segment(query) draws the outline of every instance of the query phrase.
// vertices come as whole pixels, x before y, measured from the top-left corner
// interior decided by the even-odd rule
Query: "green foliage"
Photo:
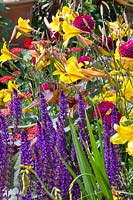
[[[75,127],[70,119],[70,127],[72,135],[73,142],[75,147],[76,155],[80,171],[83,181],[85,189],[87,194],[86,197],[90,199],[102,199],[102,194],[108,200],[109,200],[113,199],[111,190],[108,179],[106,174],[104,162],[102,152],[98,149],[97,142],[94,137],[93,132],[92,134],[92,129],[89,122],[87,117],[86,116],[88,130],[91,144],[92,149],[92,153],[89,148],[86,144],[84,144],[88,157],[86,155],[83,150],[81,145],[78,139],[78,135],[77,135]],[[99,191],[99,186],[100,188],[101,191]]]
[[[14,27],[14,25],[10,22],[12,21],[4,16],[4,15],[8,10],[9,9],[5,6],[4,2],[3,4],[1,0],[0,3],[0,14],[1,12],[0,17],[0,27],[2,30],[0,36],[0,37],[4,37],[6,41],[9,36],[9,33],[11,33]],[[1,44],[0,47],[1,49]]]

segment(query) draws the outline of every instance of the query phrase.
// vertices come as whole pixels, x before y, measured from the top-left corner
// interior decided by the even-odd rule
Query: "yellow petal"
[[[18,20],[18,25],[16,26],[19,31],[26,32],[27,33],[33,31],[33,29],[28,23],[30,22],[29,18],[28,20],[25,20],[20,17]]]
[[[52,31],[59,32],[60,32],[61,26],[60,27],[61,23],[59,20],[59,15],[58,17],[54,17],[52,18],[52,22],[50,24]]]
[[[63,23],[62,29],[63,28],[64,35],[63,36],[64,41],[68,40],[73,37],[80,35],[83,31],[82,31],[79,29],[69,24],[65,21]]]
[[[5,93],[6,89],[2,89],[1,91],[0,89],[0,99],[2,99],[5,95],[6,91]]]
[[[128,147],[126,149],[126,153],[127,151],[129,155],[133,156],[133,141],[129,141],[131,142],[128,142]]]
[[[2,62],[4,62],[8,60],[16,59],[17,57],[17,56],[9,51],[6,46],[6,42],[5,44],[4,42],[3,47],[1,51],[2,55],[0,57],[0,62],[4,61]]]
[[[16,82],[9,81],[8,84],[8,88],[11,92],[13,88],[17,89],[18,87],[19,86],[14,83]]]
[[[105,73],[103,71],[93,68],[89,68],[87,69],[80,69],[80,72],[85,76],[91,78],[97,77],[101,77],[105,76]]]
[[[111,135],[110,142],[112,142],[114,144],[125,144],[127,141],[127,139],[124,139],[117,133],[115,134],[112,136]]]
[[[70,74],[62,74],[60,77],[60,81],[64,82],[65,83],[70,84],[74,82],[83,78],[84,77],[79,76],[75,76]]]
[[[11,97],[11,93],[7,93],[4,98],[3,101],[5,103],[9,101],[10,101]]]
[[[59,71],[61,70],[57,70],[53,72],[53,75],[60,75],[64,72]]]
[[[16,39],[18,39],[22,34],[23,33],[19,32],[16,34]]]

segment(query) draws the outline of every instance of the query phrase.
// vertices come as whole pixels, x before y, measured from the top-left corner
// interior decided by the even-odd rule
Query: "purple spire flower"
[[[12,103],[13,107],[12,110],[13,108],[14,122],[14,128],[13,133],[15,133],[16,134],[18,130],[18,128],[17,128],[19,124],[22,113],[22,110],[20,98],[19,98],[17,90],[13,88],[13,92]]]
[[[37,120],[37,140],[34,148],[35,158],[34,162],[35,164],[35,171],[36,171],[38,175],[44,183],[46,187],[47,187],[49,191],[53,188],[53,171],[54,161],[52,156],[53,156],[52,152],[52,148],[50,138],[49,132],[48,134],[45,129],[47,127],[43,127]],[[38,197],[40,200],[47,199],[47,196],[41,187],[40,183],[37,180],[36,183],[36,189]]]
[[[72,144],[71,151],[72,166],[73,169],[76,174],[79,175],[80,174],[80,170],[79,170],[77,161],[76,154],[74,146],[74,144]],[[73,198],[73,200],[76,200],[80,198],[80,189],[79,185],[75,182],[75,183],[72,190]]]
[[[56,152],[55,166],[54,170],[54,174],[55,180],[54,179],[55,186],[61,190],[61,194],[63,199],[68,199],[68,195],[69,187],[71,180],[72,180],[70,174],[68,170],[61,160],[59,155]],[[58,118],[57,127],[57,133],[56,144],[56,148],[60,155],[64,158],[67,163],[68,160],[68,156],[66,146],[66,135],[64,130],[63,121],[63,117],[62,119]]]
[[[0,199],[5,199],[3,197],[5,185],[5,171],[7,159],[6,157],[6,153],[7,151],[6,146],[3,142],[1,135],[0,133]]]
[[[117,190],[119,190],[123,189],[121,176],[120,172],[122,172],[121,157],[119,145],[114,145],[110,142],[110,138],[114,133],[115,132],[114,128],[114,124],[117,123],[118,125],[119,121],[119,114],[117,110],[114,105],[113,109],[112,107],[111,118],[111,124],[109,124],[108,120],[108,116],[107,118],[105,114],[104,121],[104,154],[105,164],[107,175],[108,176],[111,187],[112,187]],[[110,128],[111,126],[111,130]]]
[[[66,97],[63,92],[63,89],[60,93],[59,98],[59,106],[60,108],[58,117],[61,119],[62,119],[63,124],[65,125],[66,120],[67,116],[67,104]]]
[[[22,130],[21,139],[20,154],[21,165],[29,166],[33,166],[32,157],[30,143],[27,138],[27,135],[25,130],[24,129]],[[28,200],[26,199],[31,200],[32,200],[31,193],[30,183],[29,182],[28,189],[26,196],[22,196],[22,199],[24,200]],[[29,178],[30,180],[30,176],[29,174]],[[21,183],[20,184],[21,186]]]
[[[80,139],[81,145],[82,143],[82,139],[83,141],[88,143],[89,141],[87,126],[86,121],[85,113],[86,105],[83,99],[82,100],[82,96],[80,92],[79,94],[78,101],[78,111],[79,119],[78,124]]]
[[[30,143],[27,138],[27,134],[25,130],[24,129],[22,130],[21,139],[20,153],[21,163],[22,165],[31,166],[32,166],[32,161],[31,150]]]
[[[49,136],[51,141],[51,145],[54,147],[56,140],[56,131],[53,125],[53,123],[51,119],[47,110],[47,107],[44,94],[42,93],[44,92],[40,92],[40,108],[41,116],[42,124],[45,128],[45,130]]]
[[[0,131],[3,142],[5,142],[7,144],[9,142],[9,138],[8,127],[5,120],[4,119],[0,114]]]
[[[3,194],[5,189],[6,190],[8,191],[10,188],[10,179],[12,163],[12,150],[10,145],[9,144],[9,139],[8,128],[6,122],[2,116],[0,115],[0,146],[0,178],[1,176],[0,185],[0,198]],[[8,194],[4,194],[5,199],[7,197],[8,199]],[[3,199],[2,197],[1,199]]]

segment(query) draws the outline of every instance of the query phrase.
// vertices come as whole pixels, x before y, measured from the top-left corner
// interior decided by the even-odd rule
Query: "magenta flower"
[[[104,37],[104,39],[102,42],[102,37],[99,38],[100,42],[99,40],[98,45],[102,47],[103,49],[108,50],[110,49],[111,51],[113,48],[113,42],[112,38],[108,36],[109,37]]]
[[[50,31],[50,36],[53,41],[60,40],[61,40],[61,34],[60,36],[59,32]]]
[[[114,107],[114,103],[107,101],[103,101],[99,103],[96,108],[94,112],[94,117],[100,119],[101,117],[103,124],[104,122],[104,118],[106,115],[106,118],[108,122],[108,124],[112,125],[111,124],[111,118],[112,108]],[[118,120],[119,118],[118,122],[120,120],[121,116],[121,115],[118,111]]]
[[[50,88],[50,84],[47,82],[43,84],[42,87],[44,90],[49,90]]]
[[[83,31],[88,32],[92,32],[94,29],[94,22],[93,18],[89,15],[85,14],[80,14],[82,15],[77,16],[73,22],[73,26]]]
[[[80,63],[80,62],[84,64],[85,61],[91,61],[91,58],[88,56],[82,56],[78,59],[78,63]]]
[[[133,39],[131,40],[127,40],[129,41],[122,43],[124,44],[121,44],[119,48],[121,58],[122,57],[124,57],[133,58]]]

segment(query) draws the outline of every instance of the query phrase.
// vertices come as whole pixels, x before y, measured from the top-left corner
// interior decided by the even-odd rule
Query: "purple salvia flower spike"
[[[51,163],[51,156],[50,151],[51,153],[50,147],[50,143],[49,145],[50,140],[49,139],[46,135],[46,133],[39,121],[37,121],[37,140],[34,148],[35,160],[34,159],[35,166],[35,170],[40,178],[45,184],[48,187],[46,188],[50,188],[50,185],[53,180],[52,179],[51,173],[49,173],[49,168],[51,171],[50,161]],[[37,195],[40,200],[47,199],[47,195],[46,195],[41,187],[40,183],[37,180],[36,182],[36,187]]]
[[[62,119],[62,121],[64,124],[64,126],[66,121],[67,115],[67,104],[66,97],[63,92],[63,90],[61,90],[59,97],[59,106],[60,108],[58,117]]]
[[[31,148],[30,143],[28,140],[27,134],[25,130],[24,129],[22,130],[21,139],[20,153],[21,163],[22,165],[31,166],[33,165],[32,160]]]
[[[79,91],[78,104],[78,112],[79,118],[78,125],[80,140],[81,144],[83,143],[82,140],[88,144],[89,144],[89,140],[87,127],[85,114],[86,104],[82,97],[81,93]]]
[[[32,155],[30,143],[28,140],[27,134],[25,130],[24,129],[22,130],[21,139],[20,154],[20,161],[21,165],[29,166],[33,166]],[[29,182],[27,194],[23,197],[22,195],[22,199],[27,200],[27,199],[32,200],[31,194],[30,181]],[[20,186],[21,188],[21,184],[22,184],[20,180]],[[29,181],[30,179],[30,174],[29,176]]]
[[[2,140],[7,144],[9,142],[9,138],[8,127],[5,120],[4,119],[0,114],[0,129]]]
[[[54,181],[56,185],[55,186],[61,190],[61,194],[63,199],[67,199],[68,197],[68,195],[69,185],[72,179],[68,170],[61,160],[57,152],[56,156],[56,160],[54,173],[55,173],[56,180]],[[63,119],[58,118],[57,127],[57,133],[56,144],[56,148],[61,156],[64,158],[67,163],[68,160],[68,156],[66,146],[66,135],[65,133],[63,123],[64,125]]]
[[[6,155],[6,151],[7,153],[6,145],[3,143],[2,138],[0,133],[0,199],[3,199],[4,192],[5,186],[5,169],[7,160]]]
[[[118,112],[115,106],[112,108],[111,117],[111,125],[108,121],[108,117],[109,116],[105,115],[104,120],[104,133],[103,137],[104,141],[104,157],[106,170],[107,176],[108,176],[111,187],[113,187],[117,190],[122,190],[123,188],[121,179],[120,174],[121,171],[122,173],[121,157],[119,145],[113,145],[110,141],[110,137],[115,133],[114,126],[115,123],[119,124],[119,119]],[[121,194],[118,196],[122,197]],[[111,130],[110,128],[111,126]]]
[[[15,135],[18,131],[18,126],[20,122],[20,120],[22,113],[22,108],[20,98],[18,95],[18,91],[17,90],[13,88],[13,92],[12,101],[13,108],[11,109],[13,109],[14,121],[14,128],[13,132]]]

